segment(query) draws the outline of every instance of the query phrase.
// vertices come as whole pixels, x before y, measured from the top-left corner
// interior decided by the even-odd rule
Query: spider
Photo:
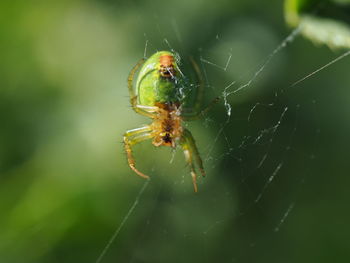
[[[190,131],[183,127],[183,121],[189,121],[200,117],[209,110],[212,105],[217,102],[219,98],[215,98],[205,109],[200,110],[200,101],[203,88],[203,84],[198,65],[191,58],[191,61],[197,75],[199,82],[198,89],[195,97],[196,101],[193,107],[188,107],[186,100],[189,95],[184,91],[189,90],[189,85],[179,67],[180,61],[172,52],[166,51],[161,51],[154,54],[146,60],[142,59],[132,68],[128,78],[128,86],[131,106],[136,113],[143,115],[152,119],[153,123],[138,128],[126,131],[123,138],[129,166],[135,173],[144,178],[149,179],[149,177],[137,169],[135,165],[135,161],[132,154],[132,146],[145,140],[154,138],[152,142],[154,146],[166,146],[174,148],[180,145],[184,153],[186,162],[190,166],[192,179],[195,193],[197,191],[196,174],[196,165],[203,177],[205,176],[203,164],[193,137]],[[133,79],[140,66],[142,66],[136,82],[136,93],[133,87]]]

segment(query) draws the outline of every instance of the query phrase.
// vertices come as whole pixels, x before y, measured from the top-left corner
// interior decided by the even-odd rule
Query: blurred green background
[[[349,196],[350,96],[349,56],[295,86],[291,84],[342,54],[343,50],[331,50],[323,45],[316,45],[298,35],[274,54],[273,52],[292,31],[285,23],[282,1],[237,1],[225,0],[211,1],[199,0],[166,2],[162,1],[96,1],[18,1],[0,2],[0,216],[0,263],[18,263],[95,262],[113,234],[125,218],[125,224],[100,262],[342,262],[349,260],[350,230]],[[184,62],[192,55],[202,69],[206,84],[205,104],[217,95],[227,95],[204,119],[186,124],[194,135],[203,159],[207,177],[199,180],[199,193],[194,193],[188,168],[180,150],[173,152],[166,148],[154,148],[149,141],[135,147],[134,154],[139,169],[153,178],[139,197],[144,181],[129,169],[123,149],[122,136],[125,131],[150,122],[132,111],[129,102],[126,80],[129,71],[140,58],[151,55],[158,50],[172,50],[179,53]],[[266,59],[271,60],[259,71]],[[231,116],[227,114],[229,105],[232,109]],[[132,214],[127,216],[133,204]]]

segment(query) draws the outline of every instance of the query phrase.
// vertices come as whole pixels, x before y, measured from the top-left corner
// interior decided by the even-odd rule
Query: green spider
[[[179,61],[172,52],[162,51],[154,54],[146,61],[143,59],[138,62],[131,71],[128,78],[128,86],[132,108],[137,113],[153,119],[153,122],[149,125],[127,131],[124,135],[124,144],[128,162],[130,168],[140,176],[147,179],[150,177],[141,172],[135,167],[135,163],[132,153],[132,146],[148,139],[153,139],[153,146],[168,146],[174,148],[179,144],[183,149],[186,161],[190,166],[194,189],[197,193],[196,174],[195,163],[204,178],[205,173],[201,159],[193,137],[190,131],[183,127],[183,121],[192,120],[202,116],[218,99],[217,97],[208,107],[203,110],[199,110],[203,87],[202,80],[198,66],[192,61],[193,66],[197,74],[200,83],[195,97],[196,101],[194,107],[188,107],[187,99],[191,93],[190,86],[179,68]],[[136,84],[136,94],[133,87],[133,80],[136,72],[143,63],[143,65],[138,76]]]

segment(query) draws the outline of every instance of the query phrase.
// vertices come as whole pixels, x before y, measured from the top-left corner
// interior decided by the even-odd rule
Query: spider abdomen
[[[148,106],[153,106],[157,103],[175,103],[181,101],[181,86],[183,85],[182,80],[179,75],[180,71],[178,67],[178,62],[172,53],[167,51],[162,51],[154,54],[145,62],[140,71],[136,84],[136,88],[138,104]]]

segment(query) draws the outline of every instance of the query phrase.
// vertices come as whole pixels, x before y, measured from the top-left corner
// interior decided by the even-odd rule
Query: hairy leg
[[[127,158],[129,166],[132,170],[140,176],[144,178],[149,179],[149,176],[146,175],[139,171],[135,166],[135,161],[132,154],[132,146],[141,142],[145,140],[149,139],[153,137],[154,136],[150,133],[151,129],[148,125],[143,127],[127,131],[124,135],[124,145],[125,151],[127,155]]]

